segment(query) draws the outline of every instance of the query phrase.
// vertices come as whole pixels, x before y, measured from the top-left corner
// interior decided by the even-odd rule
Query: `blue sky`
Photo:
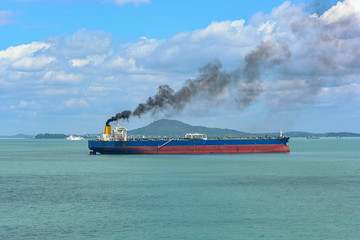
[[[157,1],[147,1],[143,3],[134,4],[130,3],[119,5],[114,0],[104,1],[99,0],[67,1],[35,0],[3,0],[0,5],[3,10],[10,10],[14,16],[10,19],[15,23],[3,27],[8,37],[1,40],[1,48],[34,41],[41,41],[51,36],[70,35],[83,28],[90,31],[103,30],[112,34],[114,38],[123,42],[134,41],[143,36],[157,39],[170,38],[178,33],[207,27],[213,21],[219,21],[244,19],[249,20],[253,14],[260,11],[267,13],[274,7],[280,5],[283,1],[276,0],[262,1],[258,0],[252,1],[242,1],[226,0],[221,3],[217,1],[200,0],[194,1],[167,1],[163,0]]]
[[[34,134],[46,132],[76,134],[102,132],[106,119],[126,109],[132,110],[155,94],[159,85],[167,84],[176,91],[182,88],[188,79],[198,79],[202,67],[215,61],[221,62],[221,73],[239,73],[239,78],[222,88],[213,95],[208,92],[200,93],[192,98],[180,112],[167,108],[159,111],[146,113],[140,119],[134,116],[123,124],[129,129],[145,126],[156,119],[169,118],[183,121],[190,124],[233,129],[251,132],[293,131],[297,130],[318,132],[337,131],[347,131],[360,132],[359,120],[360,86],[359,72],[360,26],[360,2],[355,0],[333,1],[295,1],[261,0],[245,1],[228,0],[221,1],[101,0],[3,0],[0,4],[0,62],[0,136],[21,133]],[[246,65],[252,59],[254,77],[250,81],[247,77]]]

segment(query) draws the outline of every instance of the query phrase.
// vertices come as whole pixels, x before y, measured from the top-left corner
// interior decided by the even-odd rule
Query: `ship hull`
[[[245,139],[229,139],[207,140],[160,140],[118,141],[109,141],[89,140],[88,146],[92,153],[111,154],[213,154],[257,153],[271,153],[290,152],[290,148],[287,144],[289,137],[283,138],[267,138]]]

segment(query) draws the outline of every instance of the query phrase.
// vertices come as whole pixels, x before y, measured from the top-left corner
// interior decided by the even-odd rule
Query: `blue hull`
[[[118,141],[109,141],[89,140],[88,145],[89,149],[93,151],[93,153],[114,154],[196,154],[219,153],[257,153],[280,152],[289,152],[290,150],[287,144],[290,138],[286,137],[279,138],[255,138],[233,139],[209,139],[205,140],[201,139],[180,139],[170,140],[166,139],[152,140],[140,140]]]

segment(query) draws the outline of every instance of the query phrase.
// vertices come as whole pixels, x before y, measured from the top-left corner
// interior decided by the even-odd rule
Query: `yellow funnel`
[[[104,134],[110,134],[111,130],[111,126],[105,126],[105,130]]]

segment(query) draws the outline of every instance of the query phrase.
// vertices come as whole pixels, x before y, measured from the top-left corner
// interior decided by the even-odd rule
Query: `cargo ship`
[[[282,136],[282,132],[278,137],[258,137],[236,138],[231,137],[223,138],[208,138],[206,134],[192,133],[188,133],[182,138],[127,138],[127,129],[119,125],[111,131],[111,126],[107,125],[104,131],[97,140],[88,140],[88,146],[91,154],[101,153],[102,154],[217,154],[244,153],[277,153],[290,152],[290,149],[288,145],[289,137]]]

